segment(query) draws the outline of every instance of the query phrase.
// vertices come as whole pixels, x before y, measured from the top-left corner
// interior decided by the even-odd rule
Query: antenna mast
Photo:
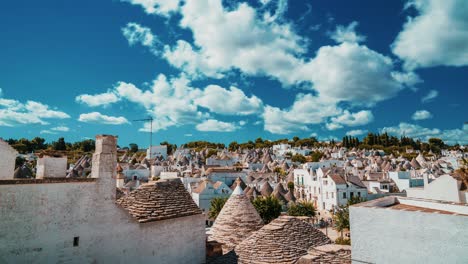
[[[134,121],[141,121],[145,122],[149,121],[150,123],[150,135],[149,152],[149,159],[153,158],[152,157],[152,127],[153,119],[154,121],[153,117],[149,116],[149,117],[145,119],[141,119],[133,120]]]

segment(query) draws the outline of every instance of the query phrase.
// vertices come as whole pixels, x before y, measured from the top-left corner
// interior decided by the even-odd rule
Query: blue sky
[[[460,0],[370,1],[291,1],[281,0],[223,1],[219,0],[37,1],[2,1],[0,8],[0,138],[15,138],[41,136],[51,141],[62,135],[69,142],[104,133],[118,135],[121,146],[134,142],[143,146],[148,144],[147,123],[132,121],[150,116],[155,118],[155,143],[167,140],[178,144],[195,140],[208,140],[228,143],[233,140],[245,141],[259,137],[270,139],[316,136],[320,139],[340,138],[346,134],[360,137],[368,131],[376,132],[385,131],[397,135],[403,134],[424,140],[430,137],[440,137],[449,142],[468,144],[468,132],[466,107],[468,70],[468,2]]]

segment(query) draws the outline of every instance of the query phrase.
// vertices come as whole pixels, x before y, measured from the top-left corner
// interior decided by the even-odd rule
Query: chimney
[[[100,190],[103,194],[105,196],[104,199],[115,199],[116,176],[117,160],[116,147],[117,137],[109,135],[96,135],[95,152],[93,155],[92,164],[91,178],[98,178],[97,182]]]

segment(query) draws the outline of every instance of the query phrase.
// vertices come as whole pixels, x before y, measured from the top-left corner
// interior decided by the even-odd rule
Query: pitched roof
[[[180,179],[158,180],[156,183],[143,185],[126,196],[116,201],[120,205],[130,213],[138,222],[143,223],[187,216],[201,214],[202,212],[191,198],[190,194],[186,191]]]
[[[250,201],[238,185],[230,197],[223,207],[221,211],[216,219],[212,228],[212,234],[211,239],[224,244],[222,248],[229,250],[233,248],[247,237],[253,232],[259,229],[263,226],[263,221]]]
[[[323,245],[331,243],[330,239],[320,231],[316,229],[310,224],[298,218],[289,216],[281,216],[267,225],[255,232],[236,247],[235,250],[241,263],[295,263],[302,256],[307,254],[309,248]]]
[[[330,177],[335,183],[335,184],[339,185],[337,184],[347,184],[343,177],[339,176],[341,175],[335,174],[331,174],[327,176]]]

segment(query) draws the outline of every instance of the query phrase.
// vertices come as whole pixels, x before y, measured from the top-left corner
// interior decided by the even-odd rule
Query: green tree
[[[320,159],[324,156],[323,155],[322,153],[318,151],[315,151],[310,154],[311,158],[312,163],[313,162],[317,162],[321,160]]]
[[[66,150],[66,145],[65,141],[63,137],[60,137],[58,140],[58,141],[52,143],[54,151],[55,150],[62,151]]]
[[[302,155],[297,153],[298,154],[293,155],[291,159],[294,162],[304,163],[306,162],[306,158]]]
[[[264,197],[260,196],[255,199],[254,199],[252,203],[263,220],[265,224],[271,223],[270,222],[274,219],[275,219],[280,216],[282,210],[282,206],[280,202],[276,197],[272,196]]]
[[[229,151],[235,151],[239,148],[239,144],[235,141],[234,141],[230,143],[228,147]]]
[[[343,239],[343,231],[350,228],[349,217],[349,206],[339,206],[334,215],[335,227],[337,231],[341,232],[341,239]]]
[[[137,144],[133,143],[131,143],[129,144],[130,150],[130,152],[135,153],[137,152],[139,148]]]
[[[293,216],[304,216],[311,217],[315,216],[316,211],[312,203],[308,202],[298,202],[300,203],[292,204],[290,205],[288,209],[288,215]]]
[[[290,182],[292,181],[288,182],[287,186],[289,190],[289,191],[294,192],[294,182]]]
[[[210,208],[208,214],[209,218],[213,220],[215,220],[219,214],[222,209],[224,205],[228,199],[226,196],[226,198],[216,197],[218,198],[213,198],[210,203]]]

